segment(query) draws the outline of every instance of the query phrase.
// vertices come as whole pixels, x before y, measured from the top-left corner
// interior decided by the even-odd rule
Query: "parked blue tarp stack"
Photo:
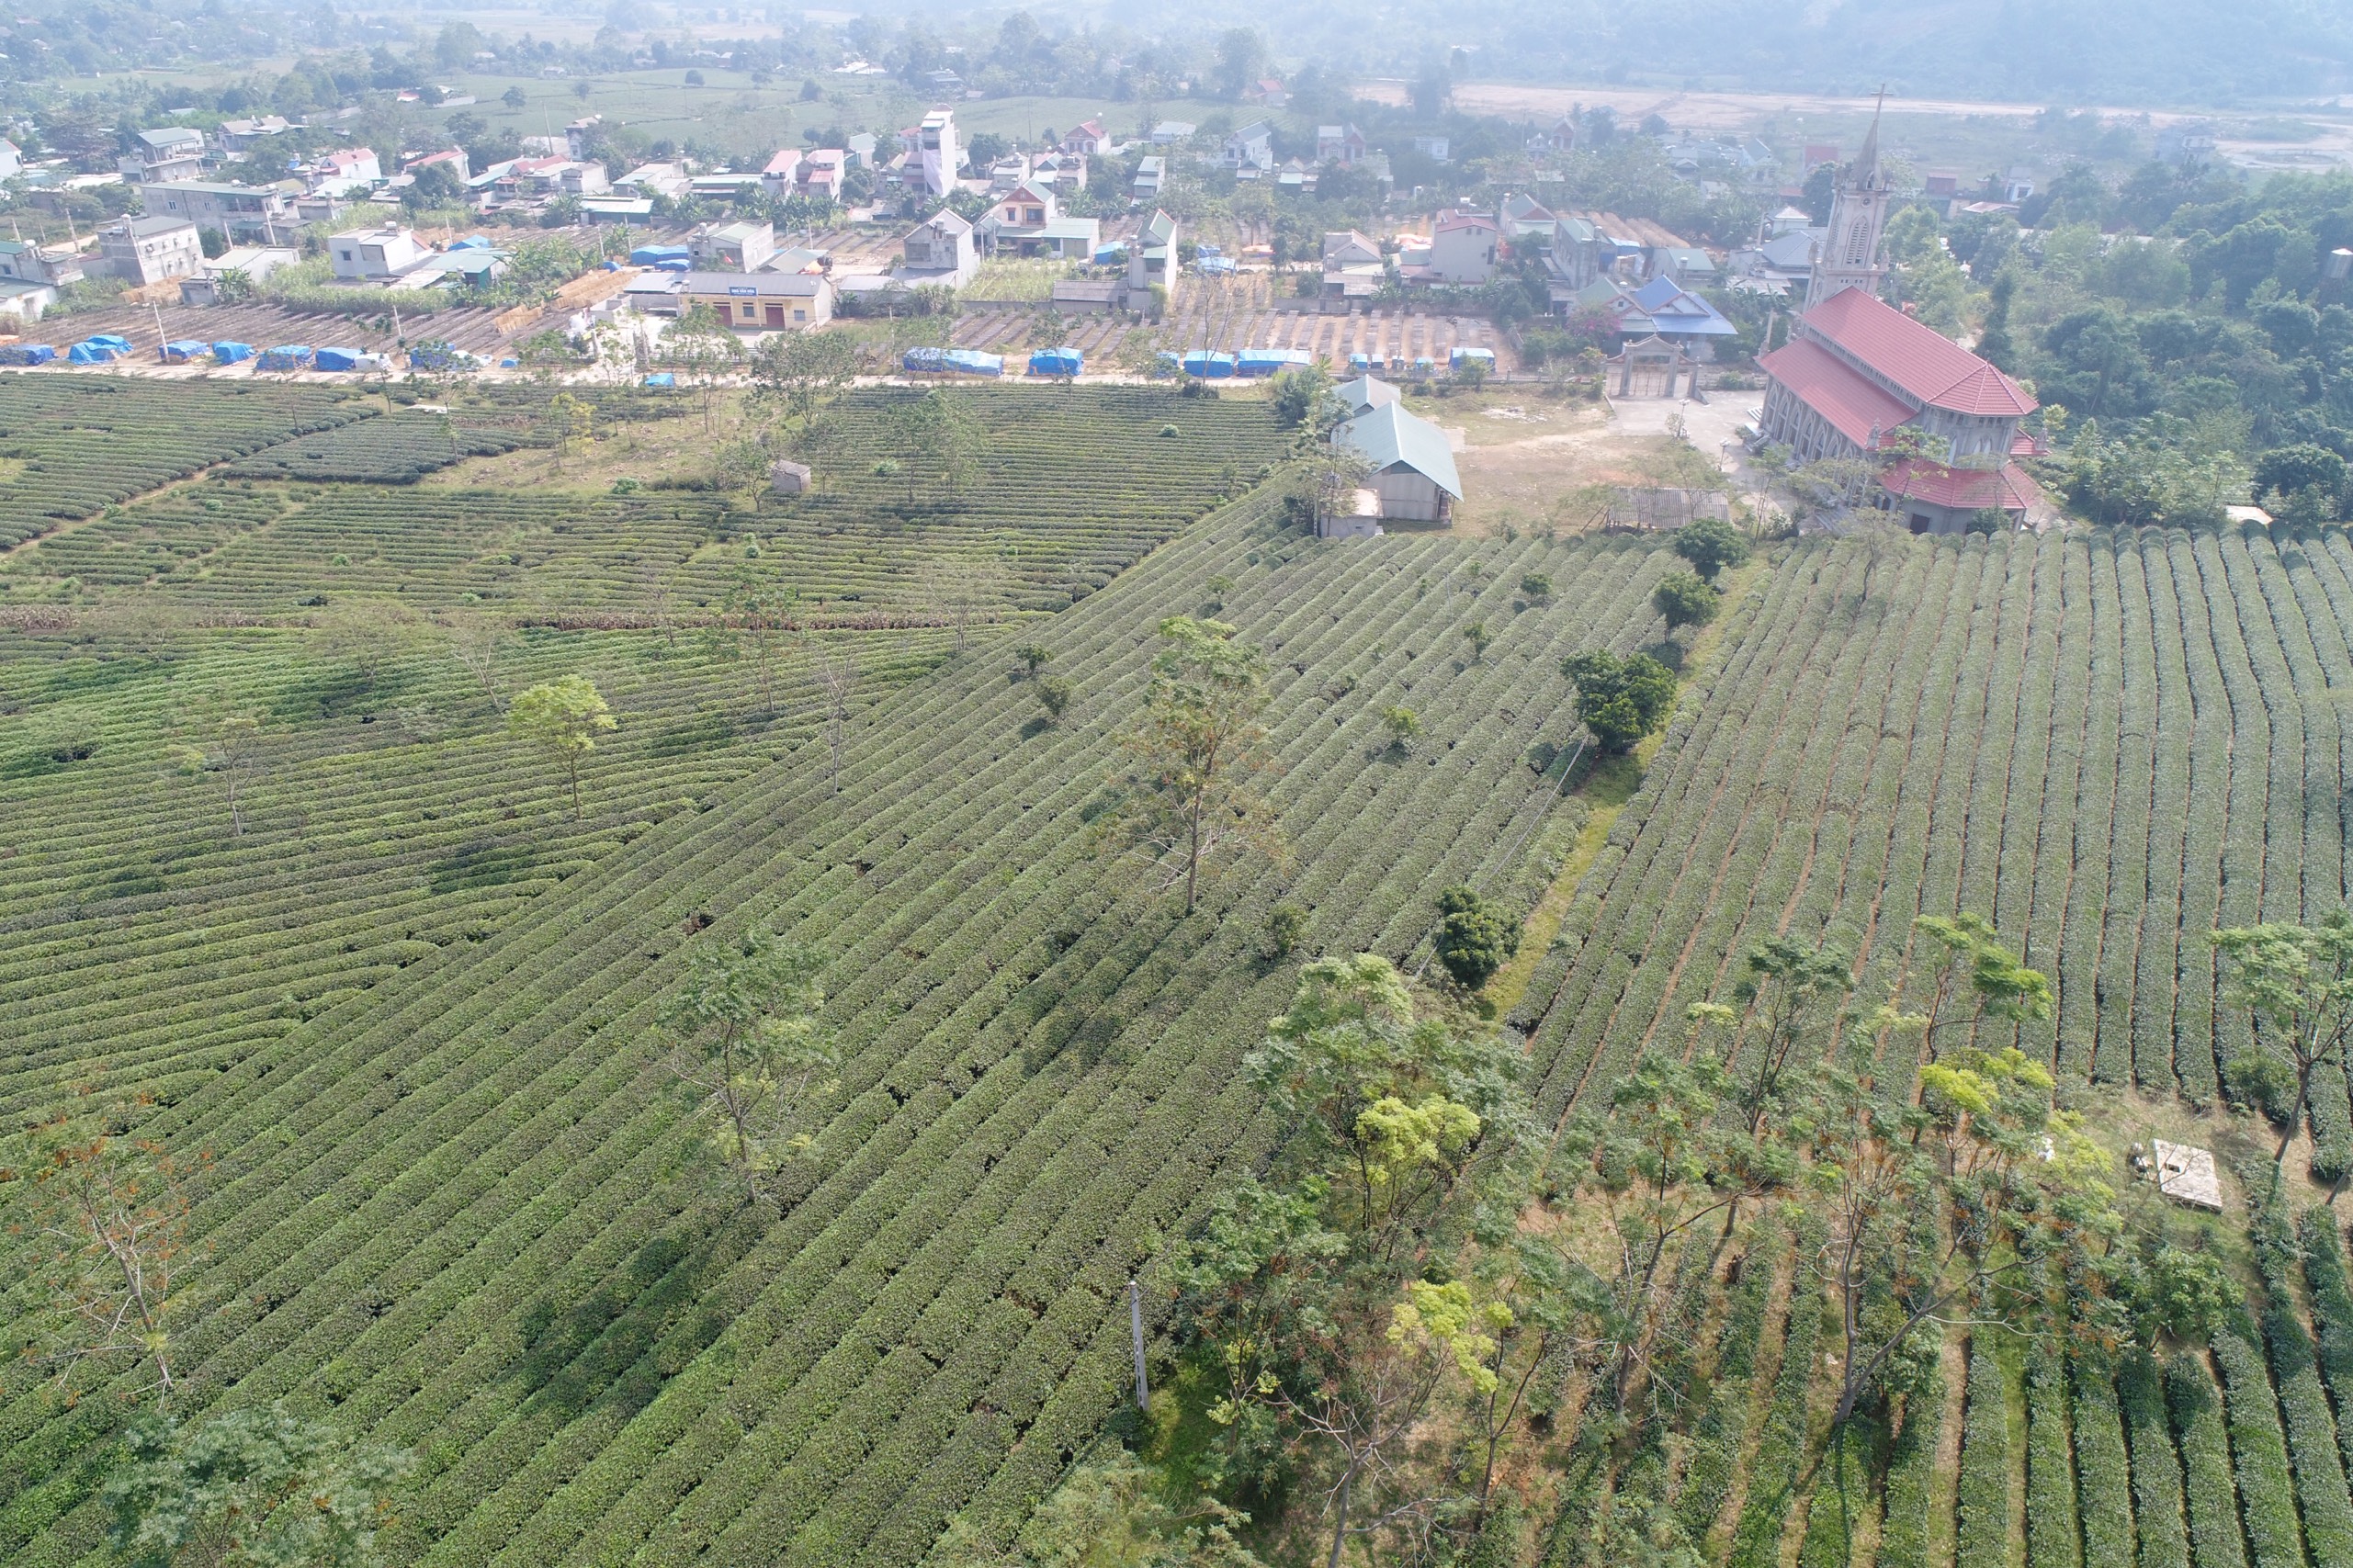
[[[687,261],[692,254],[687,246],[643,245],[632,250],[629,255],[630,265],[640,266],[658,266],[667,261]]]
[[[56,349],[51,344],[17,344],[0,346],[0,365],[16,366],[35,366],[48,364],[56,359]]]
[[[359,369],[361,363],[361,351],[353,348],[322,347],[317,350],[313,360],[314,367],[320,371],[345,372]]]
[[[200,341],[179,340],[163,344],[159,349],[159,358],[164,364],[185,365],[209,354],[209,345]]]
[[[1004,367],[1001,355],[969,350],[948,349],[942,354],[942,367],[950,373],[994,377],[1001,376]]]
[[[647,375],[644,378],[644,385],[649,388],[666,389],[675,387],[675,375],[672,372],[654,372]]]
[[[937,347],[916,347],[906,350],[902,356],[902,369],[910,373],[925,374],[937,374],[944,368],[943,357],[945,351]]]
[[[1236,361],[1233,355],[1216,352],[1193,351],[1183,355],[1181,367],[1186,375],[1203,378],[1230,378],[1235,374]]]
[[[1220,256],[1202,255],[1195,260],[1194,268],[1202,276],[1231,276],[1237,272],[1237,265],[1233,260]]]
[[[1362,373],[1369,371],[1372,367],[1372,362],[1369,356],[1363,353],[1352,353],[1347,360],[1351,370]]]
[[[1312,356],[1305,350],[1261,348],[1242,350],[1236,357],[1236,372],[1242,377],[1267,377],[1287,369],[1305,367],[1312,362]]]
[[[1450,352],[1450,368],[1459,371],[1465,364],[1477,363],[1490,372],[1495,368],[1496,355],[1492,350],[1484,348],[1456,346]]]
[[[72,346],[68,355],[69,362],[79,365],[107,364],[127,355],[132,349],[129,340],[115,334],[96,334]]]
[[[216,362],[225,365],[240,363],[253,357],[255,352],[252,344],[231,341],[216,341],[210,348]]]
[[[1128,247],[1122,242],[1099,245],[1094,251],[1092,259],[1096,265],[1126,261]]]
[[[309,345],[287,344],[269,347],[260,355],[257,368],[263,371],[293,371],[310,368],[313,359],[313,351]]]
[[[475,356],[446,342],[435,341],[413,345],[407,353],[411,368],[434,372],[447,372],[477,368],[479,362]]]
[[[1030,355],[1028,367],[1031,375],[1074,377],[1081,372],[1084,358],[1079,351],[1065,347],[1036,350]]]

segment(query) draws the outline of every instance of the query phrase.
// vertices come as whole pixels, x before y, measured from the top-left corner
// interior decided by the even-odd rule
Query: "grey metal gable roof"
[[[1377,471],[1402,464],[1427,478],[1459,501],[1464,492],[1447,436],[1437,426],[1408,412],[1401,404],[1390,403],[1370,410],[1335,430],[1332,439],[1360,452]]]

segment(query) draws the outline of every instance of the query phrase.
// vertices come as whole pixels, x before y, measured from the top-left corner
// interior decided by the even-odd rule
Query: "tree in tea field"
[[[376,1534],[393,1521],[390,1496],[414,1467],[410,1456],[387,1447],[351,1444],[336,1428],[275,1406],[231,1410],[187,1427],[166,1419],[136,1424],[126,1436],[126,1460],[105,1488],[114,1546],[131,1568],[361,1568],[378,1561]]]
[[[1481,987],[1518,952],[1521,937],[1521,921],[1503,908],[1483,898],[1475,888],[1465,885],[1448,887],[1436,899],[1442,917],[1436,947],[1437,956],[1455,983],[1474,991]]]
[[[596,687],[583,676],[572,673],[552,682],[538,683],[517,694],[508,711],[508,728],[512,736],[546,751],[564,765],[577,820],[583,813],[578,781],[580,762],[594,748],[595,735],[615,729],[618,723]]]
[[[1577,685],[1576,713],[1605,754],[1628,753],[1639,740],[1664,726],[1675,698],[1675,678],[1666,667],[1646,654],[1619,656],[1604,650],[1589,650],[1570,656],[1562,664],[1563,673]]]
[[[1046,721],[1049,726],[1058,724],[1075,695],[1075,685],[1069,678],[1060,676],[1041,676],[1034,682],[1034,690]]]
[[[855,341],[839,333],[804,332],[771,334],[752,354],[748,367],[753,384],[780,405],[787,416],[807,421],[823,400],[848,385],[859,370]]]
[[[1714,621],[1720,610],[1722,592],[1695,573],[1672,573],[1661,579],[1653,592],[1652,604],[1664,619],[1670,636],[1683,626],[1704,626]]]
[[[59,1386],[74,1399],[74,1372],[93,1363],[131,1369],[127,1392],[132,1397],[151,1393],[166,1410],[182,1382],[175,1370],[175,1326],[185,1305],[186,1276],[198,1256],[188,1235],[191,1184],[210,1160],[177,1156],[160,1143],[122,1131],[153,1104],[143,1100],[97,1111],[62,1110],[27,1129],[35,1157],[28,1229],[44,1251],[40,1278],[49,1298],[43,1328],[23,1347],[29,1362],[56,1369]]]
[[[1712,582],[1724,568],[1742,566],[1750,557],[1750,545],[1748,537],[1724,520],[1702,517],[1676,531],[1672,546],[1700,577]]]
[[[2275,1153],[2275,1167],[2281,1162],[2309,1104],[2313,1074],[2322,1066],[2343,1074],[2348,1067],[2348,1043],[2353,1043],[2353,914],[2338,908],[2312,927],[2276,923],[2216,931],[2211,938],[2228,967],[2225,998],[2252,1014],[2259,1040],[2284,1055],[2295,1073],[2295,1098]]]
[[[2050,1071],[2011,1045],[1997,1050],[1959,1049],[1920,1066],[1918,1102],[1891,1107],[1869,1084],[1839,1069],[1825,1069],[1792,1120],[1807,1155],[1806,1179],[1829,1221],[1827,1238],[1813,1263],[1838,1304],[1842,1343],[1834,1424],[1845,1422],[1866,1394],[1900,1393],[1923,1376],[1938,1352],[1939,1328],[1955,1316],[2023,1329],[2067,1294],[2066,1282],[2096,1268],[2122,1228],[2107,1179],[2111,1158],[2083,1131],[2077,1116],[2055,1109]]]
[[[711,1140],[726,1163],[744,1179],[754,1201],[766,1195],[766,1179],[809,1145],[809,1135],[797,1126],[809,1097],[828,1091],[840,1048],[819,1026],[817,1015],[823,1003],[821,954],[757,927],[732,942],[700,947],[690,958],[684,985],[661,1014],[660,1032],[669,1046],[669,1070],[700,1094],[702,1113],[712,1128]]]
[[[174,749],[173,757],[181,773],[190,775],[217,774],[223,784],[232,838],[242,837],[245,829],[242,808],[242,792],[248,776],[260,771],[264,759],[264,716],[259,711],[231,705],[225,698],[215,697],[196,705],[181,718],[180,731],[187,739]]]
[[[1294,1134],[1263,1180],[1250,1177],[1214,1205],[1208,1221],[1171,1258],[1171,1271],[1213,1401],[1208,1415],[1218,1434],[1205,1461],[1222,1485],[1262,1487],[1312,1461],[1332,1535],[1328,1561],[1336,1564],[1350,1543],[1425,1535],[1462,1495],[1453,1474],[1404,1462],[1426,1420],[1448,1388],[1487,1389],[1502,1320],[1468,1280],[1430,1277],[1464,1247],[1476,1215],[1522,1177],[1529,1127],[1517,1086],[1519,1054],[1490,1032],[1418,1016],[1407,985],[1384,957],[1362,954],[1307,964],[1287,1012],[1270,1022],[1266,1043],[1245,1058],[1245,1069]]]
[[[1105,815],[1103,829],[1146,857],[1163,888],[1183,883],[1188,914],[1195,908],[1202,864],[1223,850],[1254,843],[1272,851],[1275,846],[1266,805],[1251,787],[1265,737],[1258,718],[1267,703],[1268,660],[1259,647],[1236,640],[1234,627],[1219,621],[1179,615],[1160,622],[1161,649],[1153,660],[1142,712],[1118,740],[1128,762],[1114,784],[1124,790],[1119,808]]]

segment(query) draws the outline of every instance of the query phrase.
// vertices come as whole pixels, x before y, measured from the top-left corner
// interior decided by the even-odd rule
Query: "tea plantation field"
[[[1558,659],[1580,647],[1655,637],[1647,589],[1671,558],[1643,545],[1399,539],[1386,551],[1302,550],[1262,500],[1186,533],[1046,628],[1080,695],[1071,718],[1042,731],[1001,651],[959,660],[858,720],[834,797],[808,746],[722,791],[715,807],[666,817],[478,941],[447,942],[184,1086],[155,1127],[215,1149],[221,1165],[203,1211],[206,1308],[189,1347],[202,1380],[249,1397],[298,1393],[436,1457],[401,1526],[401,1555],[427,1562],[715,1553],[726,1561],[916,1562],[955,1515],[1002,1529],[1017,1521],[1106,1414],[1122,1359],[1125,1279],[1148,1240],[1273,1134],[1233,1078],[1235,1056],[1288,987],[1285,969],[1250,959],[1257,913],[1284,893],[1317,908],[1316,944],[1412,952],[1441,885],[1511,877],[1510,853],[1563,809],[1557,778],[1531,767],[1532,747],[1566,739]],[[722,924],[771,916],[835,953],[831,1018],[853,1049],[827,1127],[780,1224],[749,1227],[678,1161],[679,1107],[655,1069],[646,1025],[701,913]],[[1211,599],[1279,659],[1274,737],[1292,863],[1235,873],[1192,919],[1106,865],[1086,840],[1110,735],[1133,705],[1158,618]],[[78,1464],[117,1417],[103,1399],[62,1415],[27,1398],[0,1413],[1,1531],[17,1561],[65,1561],[98,1529]],[[1412,756],[1388,752],[1379,710],[1409,700],[1431,729]],[[1541,568],[1559,585],[1549,607],[1515,609],[1518,579]],[[1472,662],[1461,629],[1477,618],[1496,636]]]
[[[1661,536],[1307,538],[1287,518],[1288,433],[1257,402],[1146,389],[973,389],[971,464],[953,483],[904,439],[905,392],[846,392],[789,444],[818,473],[809,495],[718,490],[701,468],[575,483],[544,448],[537,391],[483,394],[451,417],[266,388],[191,422],[81,513],[20,529],[0,561],[0,1211],[22,1201],[20,1129],[82,1089],[147,1093],[140,1134],[205,1152],[178,1347],[188,1415],[278,1401],[414,1456],[384,1548],[394,1563],[961,1564],[946,1531],[1003,1544],[1101,1438],[1127,1373],[1127,1282],[1286,1136],[1239,1068],[1298,978],[1263,942],[1277,901],[1307,910],[1301,954],[1373,952],[1424,972],[1439,889],[1465,882],[1538,919],[1503,1001],[1545,1127],[1603,1098],[1647,1046],[1683,1048],[1690,1004],[1730,996],[1743,954],[1773,933],[1837,945],[1874,1003],[1918,967],[1914,916],[1982,911],[2057,987],[2053,1016],[2014,1038],[2118,1125],[2211,1129],[2230,1163],[2254,1146],[2213,1104],[2246,1025],[2219,1000],[2212,927],[2321,916],[2353,887],[2342,698],[2353,682],[2353,548],[2341,529],[1778,543],[1738,576],[1665,732],[1637,762],[1589,768],[1562,658],[1658,645],[1654,587],[1682,565]],[[1743,1568],[2324,1568],[2353,1559],[2353,1271],[2301,1146],[2281,1199],[2186,1222],[2135,1183],[2132,1224],[2190,1225],[2242,1275],[2248,1307],[2200,1339],[2098,1362],[1958,1323],[1928,1384],[1869,1417],[1817,1467],[1839,1327],[1818,1284],[1819,1216],[1762,1204],[1678,1260],[1667,1420],[1603,1473],[1571,1476],[1532,1429],[1521,1564],[1622,1564],[1627,1517]],[[1214,874],[1192,915],[1097,841],[1121,732],[1136,717],[1166,615],[1229,620],[1271,660],[1267,784],[1284,847]],[[653,1031],[691,956],[760,921],[827,953],[824,1026],[846,1052],[775,1202],[751,1205],[699,1155]],[[105,1561],[104,1487],[129,1411],[117,1382],[67,1405],[16,1358],[0,1366],[0,1562]],[[0,378],[0,433],[62,463],[165,416],[101,378]],[[619,716],[586,760],[577,816],[559,764],[508,736],[505,703],[525,685],[586,675]],[[0,1230],[0,1333],[21,1344],[43,1303],[21,1236]],[[2324,1155],[2353,1147],[2353,1088],[2324,1073],[2308,1129]],[[696,401],[627,392],[598,407],[600,426],[698,416]],[[1071,700],[1051,723],[1012,650],[1035,643]],[[203,764],[225,712],[259,719],[249,754]],[[1154,1357],[1168,1368],[1167,1292],[1154,1291]],[[1913,1084],[1909,1059],[1877,1064],[1886,1095]],[[854,677],[836,728],[825,671]]]

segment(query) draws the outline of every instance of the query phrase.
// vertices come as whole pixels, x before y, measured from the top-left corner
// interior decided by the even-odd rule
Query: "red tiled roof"
[[[2036,483],[2015,463],[2007,463],[2000,470],[1953,467],[1915,458],[1904,458],[1887,468],[1880,483],[1892,495],[1949,509],[2000,508],[2006,511],[2023,511],[2041,496]]]
[[[1883,435],[1911,419],[1917,411],[1886,391],[1819,344],[1800,338],[1761,357],[1759,367],[1859,446],[1872,447],[1875,430]]]
[[[1921,402],[1958,413],[2020,417],[2039,405],[2018,383],[1984,360],[1861,288],[1849,288],[1824,301],[1803,316],[1804,328],[1838,344],[1851,355],[1883,374]]]

